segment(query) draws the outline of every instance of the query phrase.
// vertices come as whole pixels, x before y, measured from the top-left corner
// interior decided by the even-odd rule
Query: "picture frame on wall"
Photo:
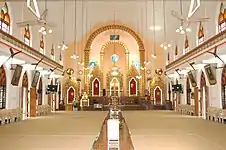
[[[217,83],[216,76],[216,67],[210,64],[209,64],[205,66],[204,65],[205,72],[208,79],[210,85],[215,85]]]

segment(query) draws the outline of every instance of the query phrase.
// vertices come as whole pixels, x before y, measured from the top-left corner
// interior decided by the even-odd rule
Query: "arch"
[[[24,43],[28,45],[29,46],[31,46],[31,40],[30,42],[31,38],[30,27],[28,23],[24,30]]]
[[[100,80],[98,78],[94,78],[92,82],[92,96],[100,96],[100,89],[101,91],[100,86]]]
[[[200,101],[201,99],[200,103],[200,107],[201,117],[202,115],[205,119],[207,115],[207,109],[209,104],[208,99],[208,90],[206,82],[205,75],[203,71],[201,71],[200,86]]]
[[[139,49],[140,55],[140,59],[141,67],[144,67],[145,51],[143,42],[137,33],[133,30],[123,25],[107,25],[102,27],[101,27],[92,33],[88,39],[85,46],[84,53],[85,56],[84,61],[85,61],[84,64],[85,68],[87,68],[89,64],[90,60],[90,54],[91,46],[95,38],[101,33],[108,30],[121,30],[126,32],[132,36],[136,41]],[[88,94],[89,92],[89,81],[88,74],[89,74],[88,70],[84,72],[84,80],[85,90]],[[142,82],[139,84],[144,84],[145,74],[146,73],[142,70],[141,69],[142,80],[141,78]],[[139,90],[143,91],[142,89]],[[143,88],[142,85],[141,87]]]
[[[1,65],[0,70],[0,109],[5,109],[6,107],[6,90],[7,82],[6,78],[7,79],[5,70],[3,65]]]
[[[222,109],[226,109],[226,65],[225,65],[222,71],[222,73],[221,80],[222,80],[221,84],[221,88],[222,102]]]
[[[137,82],[135,78],[131,78],[129,81],[129,96],[133,95],[137,96],[137,86],[138,86]],[[132,83],[133,85],[135,81],[135,85],[133,88],[132,85],[133,87]],[[135,91],[135,92],[134,93],[134,91]],[[131,92],[132,92],[132,93],[131,94]]]
[[[5,2],[3,7],[1,9],[0,24],[0,29],[5,32],[9,34],[10,32],[10,18],[9,11],[8,7],[7,2]]]
[[[113,43],[116,44],[116,43],[121,45],[122,47],[123,45],[124,50],[125,48],[127,55],[129,52],[128,47],[125,45],[126,44],[120,41],[109,41],[105,43],[101,48],[101,49],[100,53],[104,53],[105,52],[105,48],[109,45]]]
[[[162,89],[158,86],[157,85],[154,89],[154,104],[157,104],[155,103],[159,101],[158,99],[160,98],[160,102],[162,103],[160,103],[162,106],[163,102],[163,97],[162,93],[163,95]],[[159,90],[160,91],[160,95],[161,95],[159,98],[158,96],[156,100],[156,90]]]
[[[40,77],[38,85],[38,105],[42,105],[42,101],[43,97],[42,95],[43,89],[42,77]]]
[[[187,77],[186,84],[186,100],[187,100],[186,104],[191,105],[191,93],[190,82],[189,77]]]
[[[73,86],[70,86],[67,91],[67,104],[69,104],[73,103],[75,96],[75,90]]]

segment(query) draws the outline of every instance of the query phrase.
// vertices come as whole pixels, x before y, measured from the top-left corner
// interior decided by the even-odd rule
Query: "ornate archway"
[[[113,30],[115,29],[124,31],[131,35],[136,41],[139,48],[140,58],[140,63],[141,67],[144,67],[145,51],[143,42],[137,33],[133,30],[123,25],[107,25],[98,29],[92,33],[86,43],[86,45],[84,51],[84,64],[85,68],[88,68],[89,63],[90,59],[90,55],[91,47],[92,43],[97,36],[101,33],[108,30]],[[89,80],[88,73],[89,75],[89,71],[88,69],[84,71],[84,88],[87,93],[90,93],[89,88]],[[144,90],[142,85],[144,85],[145,81],[145,71],[143,70],[141,70],[140,73],[142,77],[141,81],[139,86],[140,86],[141,95],[144,95]]]

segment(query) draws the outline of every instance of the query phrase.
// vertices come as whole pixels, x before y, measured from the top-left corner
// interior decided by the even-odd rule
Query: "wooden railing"
[[[174,61],[170,63],[166,66],[166,70],[169,71],[169,69],[170,69],[176,66],[177,65],[179,65],[185,62],[182,61],[185,61],[192,57],[193,56],[198,55],[196,54],[201,53],[205,51],[210,47],[215,45],[217,43],[225,39],[226,39],[226,30],[224,31],[223,31],[207,40],[198,46],[191,50],[187,53],[183,55]]]
[[[9,34],[4,32],[5,31],[0,30],[0,39],[1,39],[13,45],[17,48],[19,48],[31,55],[36,56],[34,57],[38,57],[38,59],[44,58],[43,62],[45,62],[52,66],[52,67],[56,67],[59,68],[57,69],[61,71],[63,70],[63,66],[58,63],[55,61],[51,59],[45,55],[41,53],[37,50],[27,45],[23,42]]]

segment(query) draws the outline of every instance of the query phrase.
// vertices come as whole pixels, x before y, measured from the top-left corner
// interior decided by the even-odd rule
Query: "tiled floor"
[[[226,150],[226,125],[216,123],[192,117],[179,115],[173,112],[163,111],[125,111],[123,114],[132,133],[132,137],[133,143],[137,150]],[[96,111],[90,112],[71,112],[52,114],[54,115],[29,120],[4,126],[0,126],[0,150],[90,150],[92,143],[100,131],[101,125],[107,113],[108,112]]]
[[[123,113],[126,120],[128,126],[132,134],[132,138],[134,146],[138,150],[226,150],[226,124],[221,124],[201,119],[194,117],[184,116],[177,114],[173,112],[159,111],[127,111]]]
[[[102,112],[94,111],[92,112],[82,112],[58,113],[53,115],[24,121],[4,126],[0,126],[0,150],[90,150],[92,143],[100,131],[101,125],[104,119],[108,112]]]

